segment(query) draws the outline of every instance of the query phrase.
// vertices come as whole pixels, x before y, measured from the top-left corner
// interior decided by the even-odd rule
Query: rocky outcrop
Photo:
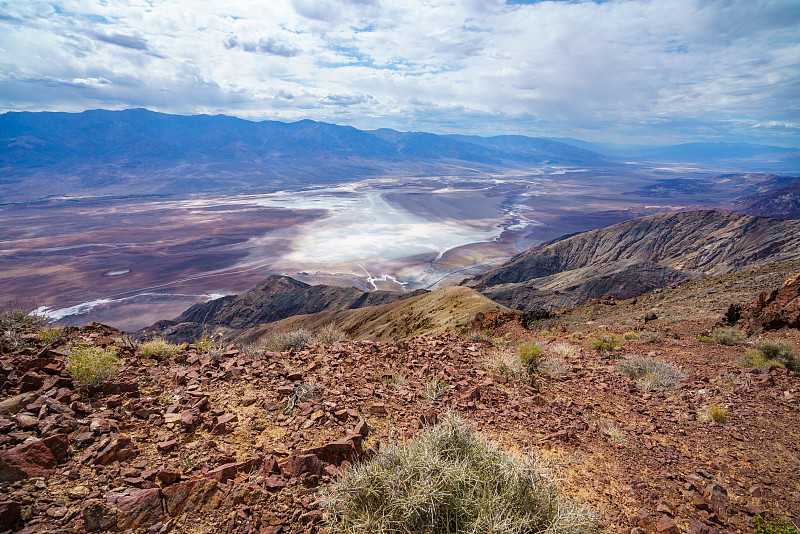
[[[800,329],[800,274],[787,280],[782,287],[774,290],[768,295],[763,291],[751,304],[731,304],[725,315],[724,321],[729,324],[736,324],[749,334],[753,334],[768,330],[775,330],[786,327]]]
[[[787,221],[705,210],[653,215],[625,222],[606,228],[578,234],[537,247],[517,256],[504,265],[461,283],[515,309],[552,308],[575,305],[607,294],[622,298],[628,298],[692,278],[732,272],[746,266],[774,263],[800,256],[800,221]]]

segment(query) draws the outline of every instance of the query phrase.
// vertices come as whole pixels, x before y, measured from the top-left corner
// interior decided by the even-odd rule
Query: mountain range
[[[18,202],[65,195],[103,195],[184,194],[257,188],[273,190],[301,185],[333,183],[368,177],[403,176],[470,176],[514,170],[525,171],[534,166],[616,167],[629,159],[660,161],[725,162],[738,158],[764,168],[795,172],[800,166],[800,149],[742,144],[694,143],[670,147],[629,149],[601,154],[602,147],[576,140],[506,135],[487,137],[409,132],[381,129],[369,131],[309,120],[287,123],[276,121],[255,122],[223,115],[174,116],[140,108],[119,111],[95,110],[78,113],[44,112],[10,112],[0,115],[0,202]]]

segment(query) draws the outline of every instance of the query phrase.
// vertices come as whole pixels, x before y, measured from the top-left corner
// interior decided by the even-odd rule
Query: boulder
[[[11,530],[14,524],[19,517],[21,510],[21,504],[14,501],[2,501],[0,504],[0,531],[4,531]]]
[[[737,325],[750,335],[769,330],[775,330],[786,327],[800,329],[800,273],[786,281],[782,287],[774,290],[768,295],[763,291],[751,304],[731,304],[723,319],[724,323]]]
[[[348,461],[352,463],[360,459],[362,453],[361,442],[363,437],[359,434],[354,434],[340,440],[329,443],[320,447],[312,448],[302,452],[303,454],[316,456],[322,463],[327,464],[341,465],[344,461]]]
[[[300,477],[310,475],[315,475],[320,476],[322,473],[322,463],[318,457],[314,454],[306,454],[295,454],[289,457],[282,468],[284,474],[287,478]]]
[[[157,488],[151,489],[131,489],[119,494],[110,494],[105,501],[115,504],[117,509],[117,526],[121,529],[144,527],[149,526],[161,520],[164,516],[161,499],[161,491]]]
[[[84,527],[85,531],[89,532],[108,531],[116,528],[117,522],[117,511],[115,507],[99,499],[91,499],[84,502],[81,511],[81,515],[84,522]]]
[[[130,438],[123,434],[115,434],[110,437],[110,441],[99,451],[94,461],[94,465],[104,465],[116,461],[125,461],[138,455],[138,450],[136,446]]]
[[[162,490],[167,513],[171,516],[177,516],[186,512],[199,511],[208,511],[216,508],[220,505],[223,496],[218,487],[217,481],[204,478],[172,484]]]
[[[34,476],[49,476],[54,472],[54,468],[57,462],[50,448],[41,439],[19,445],[9,450],[0,452],[0,482],[11,482]]]

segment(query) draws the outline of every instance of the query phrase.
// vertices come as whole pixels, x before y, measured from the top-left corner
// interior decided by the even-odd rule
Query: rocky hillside
[[[555,308],[574,305],[606,294],[626,298],[688,279],[731,272],[747,266],[768,264],[800,256],[800,221],[787,221],[705,210],[661,214],[635,219],[606,228],[583,233],[534,248],[517,256],[504,265],[461,283],[476,289],[493,300],[516,309],[526,309],[538,307]]]
[[[352,339],[379,341],[398,340],[420,335],[438,335],[448,333],[463,333],[470,329],[477,314],[493,311],[504,311],[508,308],[494,302],[472,289],[461,287],[450,287],[410,297],[397,302],[354,309],[330,310],[308,315],[297,315],[275,322],[243,330],[228,336],[233,340],[240,342],[253,342],[269,332],[287,332],[300,329],[315,331],[331,324],[342,330]]]
[[[325,311],[347,310],[390,303],[424,294],[425,290],[406,293],[383,291],[363,292],[355,288],[324,285],[310,285],[285,276],[272,275],[244,294],[228,296],[204,303],[196,304],[172,321],[161,321],[139,332],[138,337],[150,337],[154,335],[163,335],[176,342],[191,342],[218,325],[228,329],[239,330],[277,321],[294,315],[309,314]]]
[[[755,216],[766,216],[783,219],[800,219],[800,178],[796,178],[794,182],[779,188],[754,195],[746,197],[737,203],[737,211]]]
[[[800,515],[800,373],[773,366],[751,369],[740,364],[751,344],[727,346],[696,341],[695,321],[709,313],[697,297],[726,299],[727,290],[746,303],[758,296],[747,280],[781,278],[792,266],[786,263],[771,269],[694,281],[632,301],[587,304],[584,311],[600,309],[593,317],[553,323],[533,333],[512,322],[498,327],[480,342],[452,335],[422,336],[397,342],[351,341],[268,353],[249,346],[182,346],[169,356],[157,356],[129,342],[121,332],[99,325],[53,331],[40,325],[1,324],[0,357],[0,530],[29,534],[108,532],[271,534],[330,533],[323,494],[357,461],[417,435],[448,412],[455,412],[472,427],[507,450],[536,454],[551,462],[566,494],[584,501],[601,517],[605,532],[680,534],[754,533],[755,517],[788,521]],[[97,387],[82,387],[65,364],[72,344],[119,352],[120,370]],[[532,381],[506,372],[498,363],[517,354],[517,345],[534,341],[543,348],[544,364]],[[668,381],[656,385],[629,377],[621,369],[634,358],[656,360],[669,368]],[[664,315],[683,307],[684,316],[658,317],[641,330],[639,303]],[[762,336],[784,341],[800,354],[800,330],[786,329]],[[615,350],[595,350],[591,340],[614,334],[620,346]]]

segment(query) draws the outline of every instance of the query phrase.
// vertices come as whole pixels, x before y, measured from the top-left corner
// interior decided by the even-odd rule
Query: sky
[[[144,107],[156,111],[181,114],[220,113],[255,120],[318,120],[368,129],[386,127],[400,130],[488,135],[509,134],[576,138],[596,142],[663,144],[694,141],[748,142],[800,147],[800,0],[582,0],[560,1],[486,0],[162,0],[128,1],[104,0],[0,0],[0,111],[74,111]]]

